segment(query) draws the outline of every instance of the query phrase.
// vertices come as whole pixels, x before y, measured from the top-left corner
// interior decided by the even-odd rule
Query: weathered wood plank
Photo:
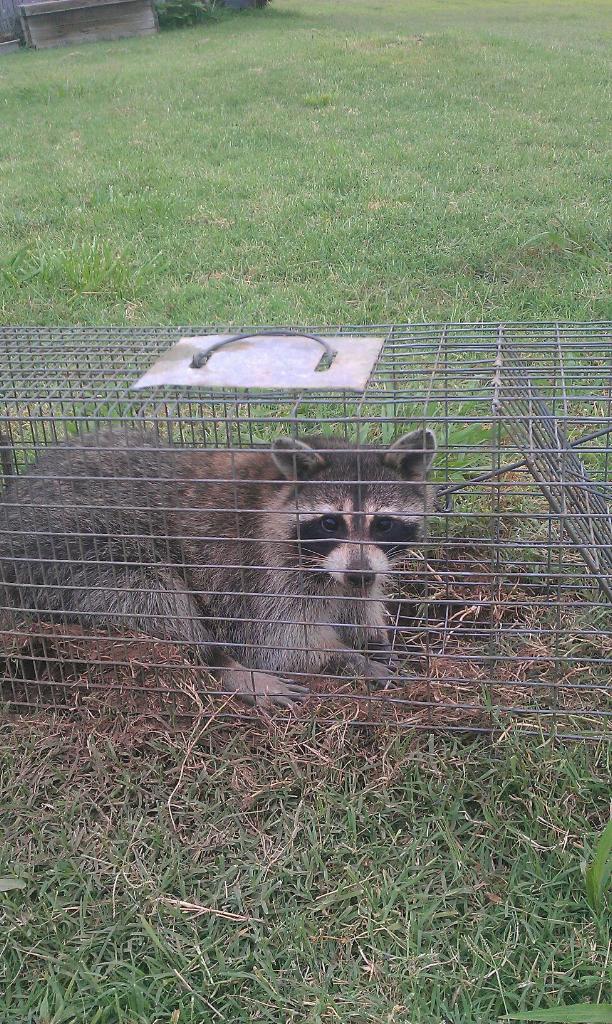
[[[18,0],[0,0],[0,35],[6,40],[12,40],[19,35],[19,13],[17,8]]]
[[[29,13],[31,6],[39,7],[44,5],[22,5],[22,21],[27,40],[36,49],[100,40],[110,40],[137,35],[146,35],[156,33],[158,27],[156,15],[151,0],[99,0],[95,3],[87,3],[83,0],[67,5],[67,0],[57,0],[53,3],[43,3],[47,10],[42,14],[38,9],[32,18]]]
[[[133,3],[135,0],[44,0],[44,2],[36,2],[20,4],[20,12],[27,14],[28,17],[35,17],[55,13],[59,11],[66,11],[103,6],[108,6],[111,1],[113,5],[124,3]]]

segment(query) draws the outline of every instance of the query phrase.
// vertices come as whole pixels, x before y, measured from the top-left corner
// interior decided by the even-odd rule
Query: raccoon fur
[[[386,647],[385,589],[390,569],[423,533],[424,518],[433,510],[434,488],[426,479],[436,449],[433,432],[421,429],[404,436],[384,451],[346,450],[346,442],[329,437],[279,438],[270,449],[243,451],[198,450],[162,444],[156,435],[136,429],[109,429],[50,447],[23,474],[10,476],[0,503],[0,607],[41,619],[131,631],[187,645],[197,659],[211,670],[224,690],[235,692],[246,700],[290,704],[308,693],[301,677],[314,674],[367,678],[384,683],[392,674],[388,666],[362,652]]]

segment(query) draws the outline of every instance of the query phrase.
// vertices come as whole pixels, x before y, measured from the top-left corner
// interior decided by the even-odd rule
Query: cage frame
[[[380,700],[414,708],[418,699],[350,693],[355,714],[331,719],[357,725],[392,724],[402,727],[491,734],[514,728],[528,733],[551,732],[569,738],[607,737],[610,713],[602,707],[570,712],[560,702],[573,688],[594,689],[586,683],[562,681],[561,665],[592,665],[588,657],[574,660],[563,649],[570,637],[563,619],[570,584],[563,581],[562,555],[581,560],[572,563],[572,580],[594,575],[597,586],[583,604],[601,620],[600,635],[609,642],[609,549],[612,409],[612,325],[606,321],[583,323],[570,322],[442,324],[344,325],[329,327],[288,325],[288,330],[327,335],[383,335],[386,340],[367,388],[358,396],[344,392],[296,393],[231,389],[191,398],[162,388],[155,396],[131,393],[131,384],[159,353],[181,338],[205,334],[246,334],[275,330],[270,326],[235,326],[132,328],[0,328],[0,436],[11,435],[10,456],[16,469],[23,461],[23,429],[36,426],[46,444],[60,439],[70,424],[97,424],[119,409],[127,420],[145,406],[160,425],[173,422],[167,410],[213,403],[224,415],[209,417],[212,441],[230,440],[230,427],[237,430],[237,452],[259,443],[254,426],[269,428],[279,421],[270,411],[257,416],[254,410],[283,405],[287,411],[284,422],[294,434],[314,421],[303,410],[312,407],[323,413],[340,406],[344,412],[321,418],[349,435],[349,427],[369,425],[383,441],[396,421],[402,403],[423,408],[411,421],[424,425],[434,418],[441,436],[437,506],[442,542],[450,543],[449,523],[466,493],[483,486],[489,504],[491,555],[479,603],[491,610],[499,607],[509,585],[503,531],[509,527],[516,551],[522,543],[512,533],[520,516],[505,508],[509,482],[517,474],[528,497],[545,500],[548,510],[533,513],[549,538],[537,543],[547,562],[547,587],[557,621],[552,629],[554,672],[541,683],[541,692],[550,691],[550,704],[535,711],[528,704],[505,707],[495,694],[503,690],[500,664],[512,656],[502,654],[508,631],[501,622],[489,626],[487,652],[479,650],[477,664],[489,666],[483,686],[489,705],[463,708],[459,697],[448,705],[457,711],[458,721],[436,718],[439,702],[430,663],[443,656],[429,636],[423,641],[429,674],[406,673],[404,690],[426,681],[428,691],[421,720],[378,719],[362,712]],[[490,446],[480,451],[490,458],[490,466],[459,480],[451,459],[462,449],[469,461],[471,445],[453,443],[452,428],[458,425],[490,429]],[[487,381],[485,389],[490,408],[472,416],[462,413],[455,385],[470,376]],[[176,417],[180,443],[195,439],[193,416]],[[428,634],[433,602],[430,576],[423,631]],[[399,379],[397,365],[409,355],[402,389],[387,386]],[[452,590],[456,580],[440,565],[442,589]],[[461,691],[461,654],[454,654],[455,681]],[[222,715],[235,720],[249,719],[249,715],[227,707]],[[394,641],[400,636],[401,601],[395,609]],[[335,702],[336,693],[316,695],[319,706]],[[584,644],[595,641],[595,631],[582,630]],[[460,352],[467,352],[467,365],[453,361]],[[595,464],[595,480],[587,472],[584,461]],[[53,710],[68,711],[71,707],[50,701]],[[520,627],[516,636],[525,638],[530,630]],[[15,412],[21,405],[29,411],[20,418]],[[46,660],[43,630],[41,664]],[[462,513],[476,522],[477,512]],[[599,668],[606,657],[591,660]],[[39,707],[38,701],[26,702],[25,707]],[[594,687],[604,697],[605,684]],[[517,675],[524,670],[516,657]],[[0,681],[7,676],[0,663]],[[469,713],[467,725],[459,713]],[[521,681],[528,696],[528,680]],[[0,525],[3,493],[0,489]]]

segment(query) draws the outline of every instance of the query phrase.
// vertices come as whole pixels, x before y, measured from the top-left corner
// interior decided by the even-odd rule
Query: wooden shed
[[[0,54],[8,51],[18,44],[18,40],[21,33],[19,14],[17,7],[17,0],[0,0]]]
[[[123,37],[153,34],[159,29],[153,0],[42,0],[42,2],[25,3],[20,6],[21,22],[26,43],[35,48],[42,48],[75,44],[88,41],[111,40]]]

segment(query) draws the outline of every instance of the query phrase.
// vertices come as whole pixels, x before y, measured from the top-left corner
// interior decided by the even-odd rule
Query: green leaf
[[[604,902],[605,894],[612,872],[612,819],[603,832],[598,842],[593,861],[585,873],[585,880],[588,903],[597,914],[601,909]]]
[[[22,889],[26,887],[26,882],[22,879],[15,877],[0,877],[0,892],[6,892],[14,890]]]
[[[503,1020],[532,1021],[549,1022],[549,1024],[612,1024],[612,1004],[590,1004],[586,1003],[559,1007],[546,1010],[537,1010],[523,1013],[507,1015]]]

